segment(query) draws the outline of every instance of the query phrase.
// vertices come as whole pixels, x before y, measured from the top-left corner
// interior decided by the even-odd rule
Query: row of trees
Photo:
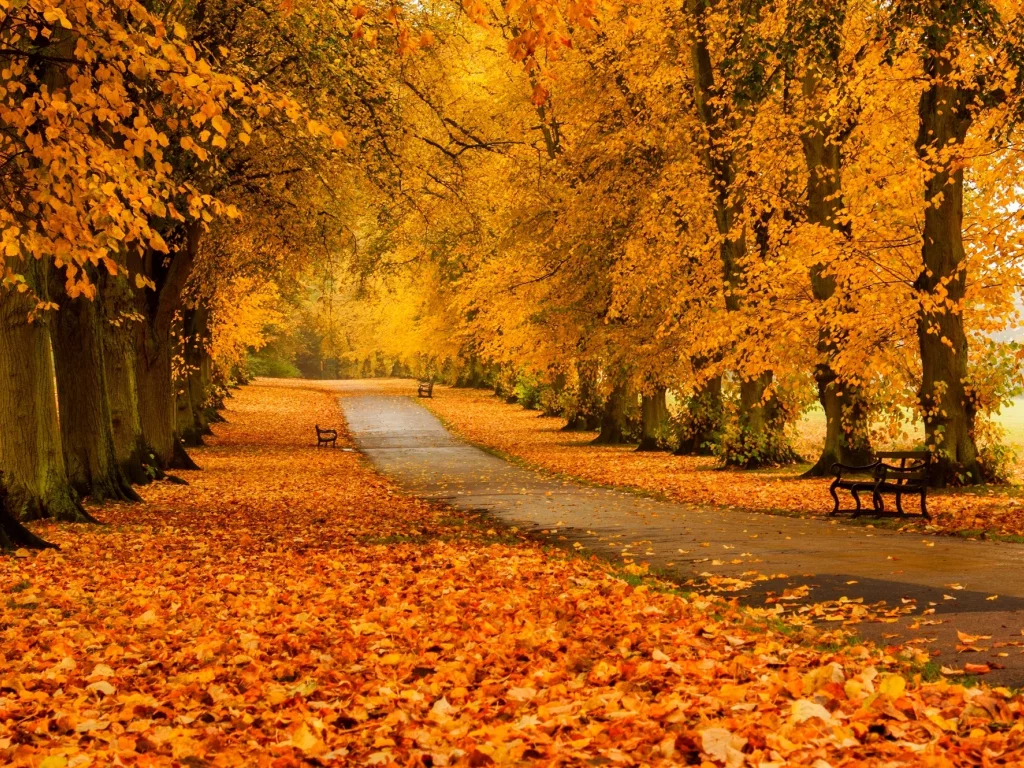
[[[4,69],[0,93],[0,448],[0,547],[46,545],[22,524],[29,520],[90,521],[81,499],[136,501],[134,487],[176,468],[196,468],[186,450],[203,439],[236,368],[250,350],[268,342],[268,328],[285,324],[282,296],[301,294],[303,275],[342,252],[367,204],[393,197],[397,166],[387,151],[400,122],[392,88],[403,60],[419,46],[411,21],[386,3],[266,3],[248,0],[156,5],[125,0],[99,4],[82,0],[29,0],[0,10],[0,57]]]
[[[190,462],[185,449],[207,431],[217,383],[274,329],[310,331],[318,359],[451,359],[470,383],[486,369],[549,388],[574,423],[600,420],[605,435],[639,397],[651,419],[662,422],[669,389],[683,402],[684,450],[716,450],[727,463],[753,467],[792,459],[785,429],[816,393],[828,418],[828,434],[817,469],[867,451],[875,425],[917,414],[953,480],[980,481],[983,421],[1017,385],[1014,351],[992,340],[1013,321],[1021,264],[1019,137],[1024,24],[1015,3],[992,0],[683,0],[677,3],[454,0],[429,3],[226,0],[160,7],[124,0],[102,6],[80,0],[33,0],[2,11],[0,131],[0,370],[0,462],[5,492],[4,543],[37,543],[17,521],[29,517],[84,520],[81,497],[131,499],[131,484]]]
[[[404,157],[416,190],[377,234],[378,247],[359,254],[375,276],[376,304],[355,296],[346,303],[367,332],[344,349],[457,358],[464,369],[489,365],[558,390],[569,384],[565,415],[578,422],[574,409],[614,440],[618,417],[640,399],[651,421],[664,421],[666,390],[681,398],[682,450],[717,452],[727,464],[752,467],[794,460],[786,428],[816,399],[826,413],[827,435],[813,472],[826,472],[834,461],[858,463],[887,428],[918,418],[950,481],[976,484],[999,469],[984,454],[992,440],[989,417],[1019,388],[1016,346],[996,340],[1016,322],[1024,240],[1020,211],[1024,25],[1018,4],[989,0],[682,0],[676,3],[573,4],[524,35],[519,6],[474,5],[486,28],[455,19],[438,24],[431,71],[408,84]],[[412,322],[380,335],[377,319],[395,306]]]

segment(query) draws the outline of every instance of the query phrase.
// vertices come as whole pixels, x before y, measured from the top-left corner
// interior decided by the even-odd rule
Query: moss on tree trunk
[[[653,451],[664,450],[668,448],[667,440],[670,432],[669,415],[667,405],[667,390],[663,387],[656,387],[652,393],[642,393],[641,399],[642,433],[640,442],[637,451]]]
[[[146,471],[152,460],[143,439],[139,408],[139,398],[136,377],[136,332],[134,315],[136,311],[126,276],[101,275],[99,305],[103,320],[102,339],[104,372],[109,406],[115,455],[122,472],[132,483],[143,484],[152,480],[151,473]]]
[[[22,519],[50,518],[71,522],[94,521],[81,506],[68,478],[61,441],[49,329],[50,317],[42,312],[30,321],[29,314],[35,306],[35,301],[14,290],[0,288],[0,423],[4,424],[0,438],[0,470],[4,475],[10,509]],[[27,283],[44,298],[47,285],[43,262],[31,261],[26,264]]]
[[[33,549],[56,548],[54,544],[48,542],[36,535],[23,524],[18,519],[11,507],[3,480],[3,476],[0,472],[0,550],[13,550],[21,547]]]

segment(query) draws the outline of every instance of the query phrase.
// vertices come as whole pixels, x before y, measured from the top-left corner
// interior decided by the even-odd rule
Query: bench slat
[[[927,451],[893,451],[889,452],[879,452],[875,454],[877,458],[882,459],[886,458],[895,459],[916,459],[924,461],[930,461],[931,453]]]

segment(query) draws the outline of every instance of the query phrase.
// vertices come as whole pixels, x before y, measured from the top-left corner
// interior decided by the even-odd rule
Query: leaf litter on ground
[[[0,625],[0,763],[15,766],[225,766],[578,764],[759,766],[786,765],[1010,765],[1024,760],[1024,699],[1012,691],[901,677],[899,662],[872,645],[838,643],[843,631],[771,624],[772,610],[743,610],[721,595],[681,595],[622,580],[604,563],[549,551],[522,537],[494,539],[493,528],[402,494],[352,453],[310,446],[313,423],[338,425],[341,445],[350,446],[334,397],[315,386],[260,382],[237,393],[216,439],[195,454],[204,471],[187,473],[190,487],[158,484],[143,489],[146,504],[97,508],[103,527],[39,526],[62,550],[0,560],[0,586],[7,601]]]

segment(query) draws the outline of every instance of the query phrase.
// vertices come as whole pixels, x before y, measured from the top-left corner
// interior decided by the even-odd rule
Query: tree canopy
[[[1007,333],[1017,325],[1024,239],[1021,216],[1024,18],[1009,0],[737,0],[656,2],[435,0],[426,3],[223,0],[168,4],[42,0],[4,8],[3,39],[0,373],[4,376],[0,462],[9,499],[5,536],[30,540],[19,518],[86,519],[80,497],[132,499],[132,485],[191,464],[186,448],[201,442],[229,381],[265,369],[319,376],[420,375],[529,395],[574,426],[601,428],[601,440],[718,455],[725,464],[750,468],[795,460],[788,427],[815,402],[826,412],[827,434],[811,473],[860,457],[916,419],[943,466],[942,482],[971,484],[1000,477],[999,436],[990,418],[1019,389],[1019,354]]]

